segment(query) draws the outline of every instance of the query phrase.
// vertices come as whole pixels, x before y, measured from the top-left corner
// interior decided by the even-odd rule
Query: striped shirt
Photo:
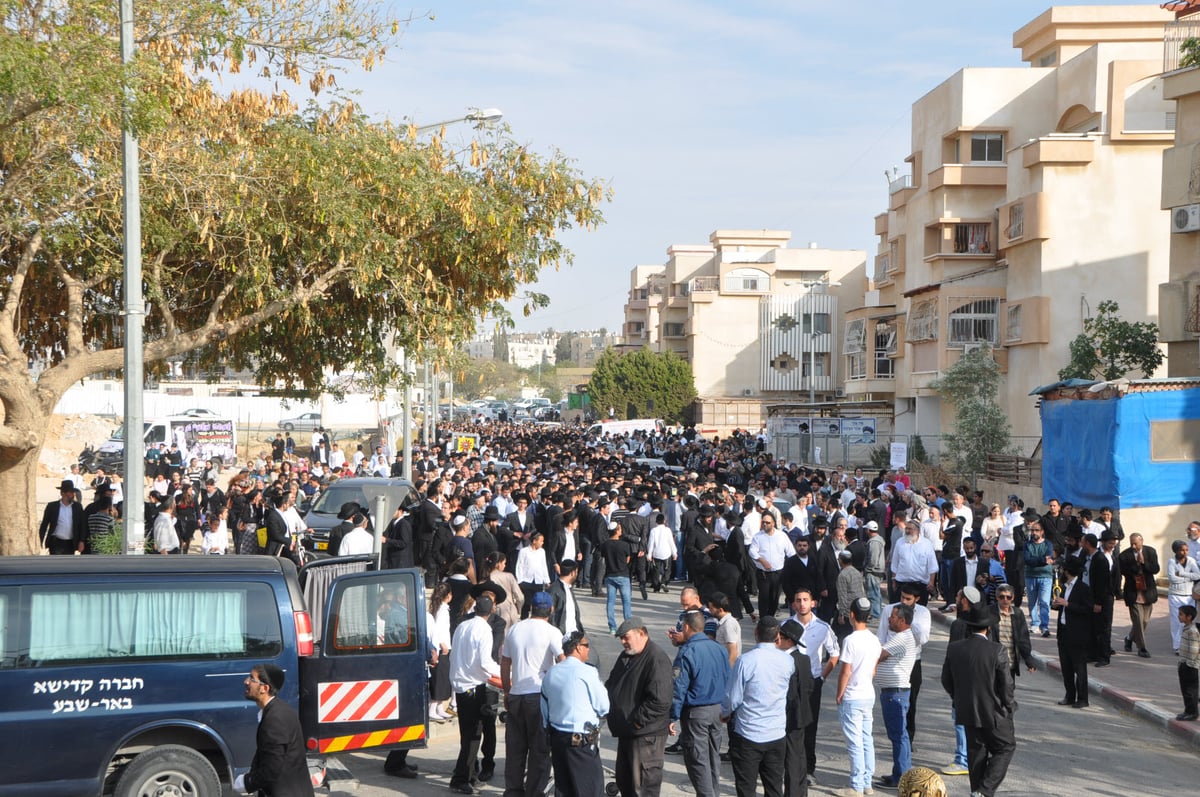
[[[910,628],[904,631],[893,635],[882,648],[889,653],[887,658],[880,661],[876,669],[874,681],[879,688],[910,688],[910,676],[917,654],[918,646]]]

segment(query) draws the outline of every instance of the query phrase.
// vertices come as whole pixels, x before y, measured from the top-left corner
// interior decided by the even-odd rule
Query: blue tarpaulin
[[[1156,422],[1200,419],[1200,388],[1126,393],[1112,398],[1044,400],[1041,405],[1043,436],[1043,490],[1045,499],[1056,498],[1085,507],[1097,508],[1106,505],[1122,508],[1200,503],[1200,461],[1154,461],[1151,457],[1151,425]]]

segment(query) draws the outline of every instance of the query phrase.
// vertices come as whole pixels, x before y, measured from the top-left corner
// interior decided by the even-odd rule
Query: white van
[[[665,430],[665,425],[661,419],[634,419],[632,420],[613,420],[594,424],[588,429],[589,436],[600,437],[606,434],[611,436],[618,435],[630,435],[637,431],[649,434],[662,434]]]

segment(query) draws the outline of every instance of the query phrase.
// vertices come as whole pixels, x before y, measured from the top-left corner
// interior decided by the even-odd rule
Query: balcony
[[[715,276],[693,278],[689,284],[688,292],[693,302],[700,302],[711,303],[716,297],[720,289],[720,278]]]
[[[1181,49],[1182,44],[1190,38],[1200,38],[1200,19],[1193,16],[1167,23],[1164,34],[1164,51],[1163,72],[1167,73],[1181,69],[1180,63],[1183,56]]]
[[[929,173],[929,189],[942,187],[1004,187],[1007,182],[1007,171],[1005,164],[981,165],[947,164]]]
[[[649,305],[648,299],[644,298],[634,298],[629,300],[628,305],[627,304],[629,310],[638,311],[644,311],[648,309]]]
[[[912,182],[911,175],[906,174],[904,175],[896,175],[889,179],[889,196],[897,193],[901,191],[912,187]]]

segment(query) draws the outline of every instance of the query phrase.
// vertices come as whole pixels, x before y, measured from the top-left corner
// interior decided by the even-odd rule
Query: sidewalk
[[[1164,729],[1200,749],[1200,722],[1177,722],[1174,717],[1184,710],[1177,675],[1178,658],[1174,655],[1171,644],[1167,601],[1164,594],[1154,605],[1154,613],[1146,632],[1147,646],[1152,658],[1144,659],[1137,656],[1136,648],[1131,654],[1124,652],[1123,641],[1130,628],[1128,609],[1122,601],[1115,604],[1112,637],[1112,646],[1116,651],[1109,666],[1101,668],[1089,664],[1088,671],[1090,693],[1122,711]],[[1038,668],[1061,680],[1056,640],[1053,636],[1056,614],[1051,612],[1051,638],[1044,638],[1033,628],[1033,655]],[[934,607],[939,601],[931,601],[930,608],[935,622],[948,627],[956,617],[953,612],[943,614]],[[1022,608],[1028,618],[1028,604],[1023,601]]]

